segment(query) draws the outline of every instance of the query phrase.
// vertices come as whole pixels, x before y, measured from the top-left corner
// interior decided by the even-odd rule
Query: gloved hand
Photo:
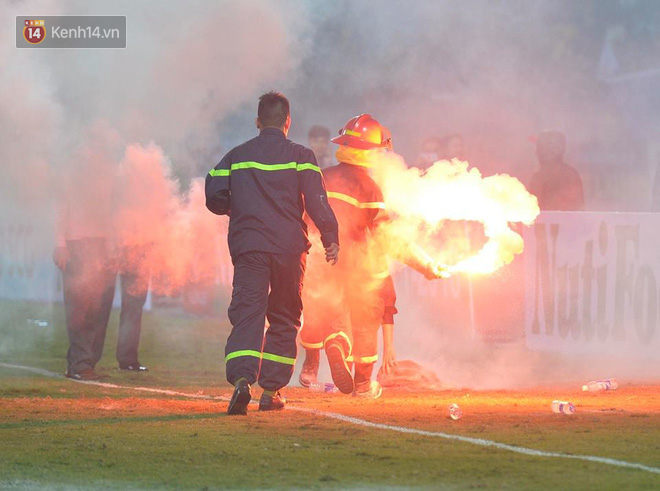
[[[338,244],[333,243],[325,249],[325,257],[326,261],[334,266],[337,262],[339,257],[339,252],[340,248]]]
[[[442,264],[437,262],[430,262],[424,275],[424,277],[430,280],[442,278],[445,279],[451,277],[451,273],[447,265]]]

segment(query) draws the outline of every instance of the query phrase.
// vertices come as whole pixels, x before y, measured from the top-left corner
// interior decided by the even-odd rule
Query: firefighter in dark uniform
[[[297,353],[296,339],[302,311],[301,297],[307,252],[310,246],[303,215],[306,211],[320,232],[325,251],[326,260],[334,265],[337,261],[339,252],[338,223],[328,201],[322,174],[311,150],[286,139],[291,120],[288,101],[282,94],[270,92],[260,96],[256,124],[260,132],[258,136],[231,150],[206,177],[206,207],[214,213],[230,215],[228,242],[234,268],[232,300],[228,312],[232,328],[225,350],[227,380],[235,387],[228,409],[228,414],[246,414],[251,397],[251,385],[258,381],[264,391],[259,403],[259,410],[283,409],[285,402],[279,392],[291,379]],[[266,318],[270,324],[264,335]]]
[[[329,199],[340,224],[340,239],[342,243],[342,260],[339,266],[324,274],[320,292],[314,291],[315,298],[310,298],[305,313],[305,323],[301,333],[301,342],[307,353],[301,379],[301,383],[314,380],[318,369],[319,350],[324,349],[329,362],[332,378],[340,392],[373,398],[379,397],[382,391],[378,382],[371,380],[374,363],[378,360],[377,347],[378,331],[383,320],[385,309],[384,283],[389,275],[386,252],[392,242],[401,242],[394,248],[404,253],[400,259],[429,278],[445,277],[446,273],[419,248],[399,237],[388,236],[386,224],[389,220],[380,186],[369,176],[367,169],[379,151],[391,150],[390,132],[367,113],[351,119],[332,142],[341,145],[336,154],[339,164],[324,170]],[[350,360],[354,362],[354,376],[349,365]],[[334,291],[335,295],[329,295],[326,290]]]

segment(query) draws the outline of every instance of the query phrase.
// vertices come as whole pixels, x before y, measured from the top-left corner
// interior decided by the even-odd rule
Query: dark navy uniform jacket
[[[323,244],[326,248],[332,243],[339,243],[337,220],[329,204],[322,173],[311,150],[287,139],[281,130],[274,128],[264,128],[258,136],[232,149],[209,174],[206,179],[206,207],[214,213],[230,215],[228,242],[232,258],[249,251],[257,251],[281,254],[299,254],[307,251],[310,246],[303,214],[305,210],[320,231]]]

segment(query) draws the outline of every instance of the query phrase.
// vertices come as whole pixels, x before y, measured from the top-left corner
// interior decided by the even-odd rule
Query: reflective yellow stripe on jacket
[[[364,209],[385,209],[385,203],[381,202],[361,202],[355,198],[351,196],[341,193],[332,191],[328,191],[327,194],[329,198],[334,198],[345,202],[357,208]]]
[[[292,162],[277,164],[267,164],[251,161],[233,163],[230,169],[213,169],[208,173],[213,177],[226,177],[230,176],[232,172],[245,169],[254,169],[266,171],[295,170],[299,172],[301,171],[310,170],[321,173],[320,169],[317,165],[310,163],[302,163]]]

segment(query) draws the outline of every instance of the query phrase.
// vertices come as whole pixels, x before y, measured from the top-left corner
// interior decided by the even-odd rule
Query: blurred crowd
[[[585,211],[585,203],[582,178],[578,171],[564,160],[566,149],[566,136],[560,131],[544,131],[529,139],[534,143],[537,162],[529,165],[535,169],[526,186],[538,199],[540,209],[550,211]],[[420,150],[413,166],[425,171],[438,161],[464,161],[466,157],[466,148],[463,136],[456,133],[440,137],[428,137],[422,141]],[[329,153],[330,130],[323,126],[313,125],[308,132],[308,145],[315,153],[322,168],[335,164]]]

